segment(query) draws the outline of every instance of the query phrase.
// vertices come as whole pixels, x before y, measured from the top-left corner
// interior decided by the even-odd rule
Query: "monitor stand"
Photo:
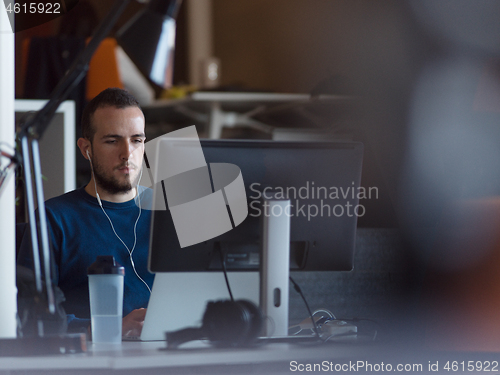
[[[260,268],[260,308],[265,318],[264,337],[280,337],[288,335],[289,309],[289,286],[290,230],[290,200],[264,200],[264,207],[268,207],[267,216],[265,210],[263,214],[262,245]]]

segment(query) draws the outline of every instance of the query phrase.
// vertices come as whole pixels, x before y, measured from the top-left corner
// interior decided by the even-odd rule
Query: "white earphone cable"
[[[119,236],[116,231],[112,222],[112,221],[104,209],[98,193],[91,159],[87,150],[87,155],[89,159],[94,182],[96,196],[99,204],[103,212],[107,218],[115,235],[127,250],[129,254],[130,261],[134,272],[137,277],[142,281],[147,288],[151,295],[151,290],[149,286],[137,272],[133,258],[133,253],[135,249],[137,241],[136,228],[142,212],[141,201],[137,184],[136,189],[136,195],[138,202],[139,209],[139,213],[134,225],[134,242],[133,246],[131,250],[129,248]],[[142,167],[140,173],[138,184],[142,177]]]

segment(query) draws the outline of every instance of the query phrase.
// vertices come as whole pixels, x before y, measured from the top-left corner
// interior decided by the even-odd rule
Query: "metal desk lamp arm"
[[[60,104],[64,101],[69,94],[80,82],[84,77],[91,59],[94,53],[102,41],[108,34],[128,4],[132,0],[116,0],[112,8],[106,17],[102,20],[85,49],[81,52],[63,78],[57,85],[45,106],[26,122],[16,135],[22,144],[23,164],[26,183],[26,192],[30,222],[33,223],[37,222],[35,217],[34,196],[36,195],[38,206],[38,221],[40,225],[40,234],[43,259],[40,259],[40,254],[38,250],[39,239],[36,225],[31,225],[31,230],[36,284],[38,293],[42,293],[42,275],[40,267],[42,260],[44,270],[48,304],[49,311],[53,314],[56,310],[54,294],[51,282],[50,271],[50,253],[46,221],[38,141],[43,135]],[[32,181],[30,160],[33,160],[33,174],[35,185],[33,186]]]

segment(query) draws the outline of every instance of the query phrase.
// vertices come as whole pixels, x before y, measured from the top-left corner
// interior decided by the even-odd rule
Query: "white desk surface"
[[[269,109],[279,107],[288,110],[289,108],[283,105],[290,105],[292,109],[297,106],[322,104],[330,106],[334,104],[341,105],[348,103],[353,103],[358,99],[350,96],[328,95],[323,95],[313,96],[309,94],[265,93],[212,92],[196,92],[184,98],[180,99],[160,99],[148,105],[142,107],[148,122],[155,122],[161,119],[175,120],[177,113],[177,117],[182,116],[192,117],[207,116],[214,109],[214,104],[220,105],[221,109],[226,112],[245,113],[253,115],[264,112]],[[183,111],[177,111],[184,107],[192,111],[187,114]],[[203,119],[208,122],[208,117]]]
[[[196,109],[201,110],[209,111],[212,103],[219,103],[227,110],[239,112],[244,112],[248,111],[256,106],[263,105],[270,107],[286,103],[291,103],[305,104],[314,102],[335,103],[349,103],[355,101],[357,97],[336,95],[323,95],[313,96],[309,94],[280,93],[236,92],[195,92],[184,98],[180,99],[159,99],[150,104],[143,106],[143,110],[149,113],[155,111],[167,110],[172,107],[187,105]]]
[[[166,368],[177,367],[190,367],[216,365],[231,365],[260,364],[268,362],[281,362],[313,360],[321,361],[326,360],[330,361],[341,358],[346,358],[356,353],[360,355],[369,353],[368,348],[363,346],[357,347],[345,345],[304,346],[284,344],[270,344],[253,348],[237,349],[230,348],[226,349],[214,348],[204,342],[190,343],[184,345],[178,350],[160,350],[166,346],[164,342],[123,342],[121,348],[112,350],[108,349],[97,350],[90,344],[86,353],[22,357],[0,357],[0,370],[48,371],[53,370],[94,370],[101,369],[105,370]]]
[[[119,350],[107,350],[97,351],[91,344],[87,353],[21,357],[0,357],[0,374],[46,375],[51,374],[105,375],[121,373],[128,375],[135,374],[161,375],[170,374],[272,374],[281,375],[293,372],[310,372],[305,368],[306,364],[321,366],[325,363],[329,366],[343,366],[341,370],[325,370],[323,366],[321,372],[342,373],[357,371],[364,373],[374,373],[363,366],[370,366],[378,372],[381,366],[386,366],[384,371],[407,373],[420,373],[449,374],[445,364],[468,364],[470,359],[474,363],[489,364],[498,370],[499,353],[430,351],[418,346],[413,346],[409,342],[389,345],[335,344],[313,345],[270,344],[253,348],[237,349],[226,349],[214,348],[205,343],[199,342],[185,344],[178,350],[159,350],[165,347],[165,342],[123,342]],[[357,370],[351,370],[351,366],[360,363],[362,367]],[[430,371],[430,367],[439,369]],[[397,366],[404,366],[399,371]],[[302,371],[297,366],[302,365]],[[453,373],[465,373],[460,371]]]

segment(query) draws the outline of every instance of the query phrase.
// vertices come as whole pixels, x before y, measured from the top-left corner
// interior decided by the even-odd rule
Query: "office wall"
[[[403,85],[411,78],[414,56],[413,45],[409,41],[415,28],[404,2],[388,0],[383,1],[355,0],[317,0],[313,1],[295,0],[213,0],[215,54],[221,58],[223,84],[240,83],[248,87],[269,89],[275,91],[308,92],[319,82],[332,75],[338,75],[363,81],[368,85],[376,79],[383,79]]]
[[[359,99],[359,106],[352,112],[349,132],[353,134],[355,139],[363,142],[371,164],[363,171],[368,176],[376,176],[368,184],[377,184],[394,206],[401,195],[398,188],[406,147],[409,104],[415,80],[429,51],[430,47],[407,2],[395,0],[372,1],[368,0],[316,0],[312,1],[296,0],[213,0],[214,47],[215,55],[221,59],[221,84],[242,89],[256,89],[283,92],[308,92],[356,95]],[[325,126],[337,131],[335,118],[325,118]],[[391,220],[382,219],[382,225]]]

